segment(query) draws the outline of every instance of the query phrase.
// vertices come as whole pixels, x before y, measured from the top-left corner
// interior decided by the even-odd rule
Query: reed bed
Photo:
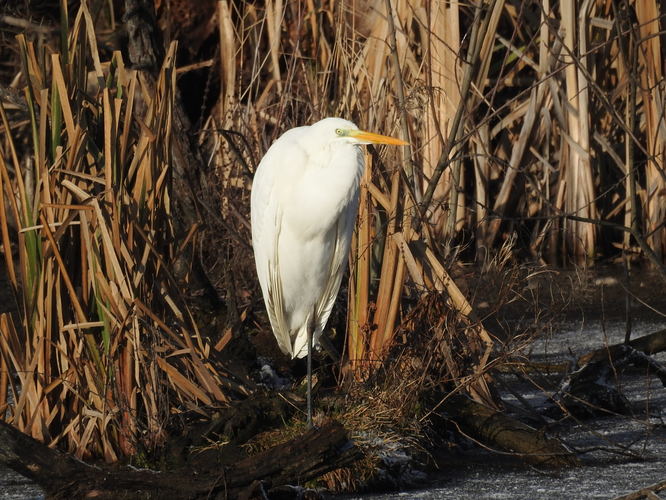
[[[358,229],[355,235],[348,292],[347,347],[348,366],[358,379],[367,379],[390,351],[398,323],[414,303],[431,293],[443,293],[452,308],[473,319],[471,308],[445,270],[451,261],[462,258],[483,263],[509,241],[516,259],[551,265],[588,265],[602,259],[646,257],[661,268],[664,237],[663,96],[660,28],[663,18],[657,2],[614,2],[607,0],[518,2],[495,0],[476,3],[379,0],[367,2],[342,2],[268,1],[263,9],[250,2],[219,1],[221,93],[208,126],[234,129],[255,146],[245,156],[257,158],[283,130],[330,115],[349,117],[365,128],[406,138],[412,145],[400,151],[371,151],[362,188]],[[239,213],[246,213],[249,178],[222,146],[216,161],[224,198]],[[482,367],[486,361],[491,338],[480,326],[472,335],[482,340],[476,354]]]
[[[137,71],[126,68],[119,51],[101,61],[90,11],[85,2],[70,21],[66,2],[61,2],[61,51],[51,52],[19,35],[17,39],[28,124],[28,144],[19,144],[11,131],[8,109],[0,102],[3,129],[0,159],[0,225],[5,266],[17,308],[16,314],[0,314],[0,360],[1,368],[0,415],[20,429],[52,446],[60,445],[78,457],[99,456],[110,461],[164,444],[167,426],[172,412],[194,410],[205,413],[205,408],[228,401],[225,376],[212,365],[211,344],[201,336],[169,268],[171,260],[181,249],[174,239],[171,219],[170,144],[173,122],[172,112],[175,84],[175,43],[168,51],[154,96],[145,94]],[[19,148],[32,154],[19,156]]]
[[[155,93],[148,92],[136,70],[126,68],[119,51],[103,60],[96,42],[95,27],[85,2],[70,24],[65,0],[61,2],[60,47],[41,48],[19,35],[20,72],[12,85],[22,91],[28,120],[19,128],[2,106],[0,217],[5,264],[19,305],[18,314],[2,314],[0,408],[15,425],[50,443],[64,442],[76,455],[97,454],[109,459],[161,443],[169,413],[223,403],[242,390],[214,359],[215,350],[200,333],[169,270],[174,258],[188,245],[197,245],[206,270],[216,268],[225,278],[215,281],[234,321],[245,323],[260,302],[249,249],[249,198],[253,168],[272,141],[289,128],[334,115],[353,119],[360,127],[409,140],[409,148],[369,150],[346,293],[347,316],[333,325],[346,330],[342,374],[361,382],[386,369],[400,370],[406,358],[391,351],[410,325],[425,325],[442,304],[458,316],[436,329],[439,356],[428,363],[447,384],[491,404],[487,380],[494,341],[447,270],[458,260],[489,262],[499,254],[543,264],[591,264],[600,259],[647,257],[659,267],[665,251],[664,99],[662,43],[663,12],[657,0],[601,0],[440,2],[397,0],[267,0],[263,2],[219,0],[205,30],[178,29],[193,18],[159,3],[160,24],[183,39],[191,64],[176,62],[176,45],[170,45]],[[190,72],[204,75],[201,110],[189,110],[201,123],[199,146],[209,161],[200,200],[208,217],[186,242],[174,242],[170,147],[177,80]],[[20,157],[14,131],[23,129],[30,156]],[[192,13],[205,7],[180,1]],[[232,334],[228,328],[218,347],[223,348]],[[215,47],[204,61],[200,47]],[[13,399],[1,390],[9,384]]]

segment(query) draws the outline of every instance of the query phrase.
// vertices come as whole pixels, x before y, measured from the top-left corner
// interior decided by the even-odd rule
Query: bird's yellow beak
[[[371,143],[379,144],[400,145],[408,145],[409,143],[397,138],[382,135],[366,131],[360,130],[351,130],[348,135],[357,139]]]

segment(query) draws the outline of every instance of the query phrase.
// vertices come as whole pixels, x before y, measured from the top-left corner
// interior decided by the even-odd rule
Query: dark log
[[[575,364],[580,368],[592,362],[603,360],[612,360],[624,353],[624,349],[627,345],[647,355],[651,355],[661,352],[666,351],[666,329],[631,340],[628,344],[621,343],[603,347],[592,351],[580,356]],[[505,363],[496,367],[497,371],[508,373],[516,372],[516,367],[525,372],[552,373],[560,373],[569,371],[571,368],[571,362],[548,363],[536,362],[515,362]]]
[[[251,398],[233,402],[226,408],[220,409],[218,414],[207,426],[206,433],[201,436],[199,445],[204,445],[203,440],[209,440],[217,433],[223,435],[226,439],[235,444],[241,444],[246,442],[254,436],[264,431],[278,427],[284,422],[288,421],[297,408],[303,406],[303,399],[299,401],[293,393],[282,392],[277,396],[256,391]]]
[[[607,359],[611,361],[623,352],[623,348],[627,345],[637,350],[646,354],[655,354],[661,352],[666,351],[666,329],[664,329],[645,336],[634,339],[627,344],[622,343],[601,348],[581,356],[578,360],[578,366],[581,367],[591,362]]]
[[[578,417],[589,417],[605,413],[631,414],[631,404],[617,386],[617,375],[630,365],[638,367],[645,371],[658,377],[666,388],[666,367],[648,355],[662,348],[661,343],[666,337],[666,329],[653,334],[637,339],[632,343],[614,345],[591,352],[579,359],[579,368],[571,373],[564,379],[558,392],[552,399],[557,404],[547,411],[550,415],[561,414],[561,408],[565,408],[569,412]]]
[[[78,498],[119,499],[156,498],[168,496],[171,500],[180,499],[253,497],[256,490],[270,493],[271,489],[291,485],[301,485],[337,468],[349,466],[361,455],[348,438],[345,429],[338,422],[328,422],[320,428],[311,429],[299,437],[227,466],[222,466],[216,473],[202,472],[187,467],[166,473],[143,470],[88,465],[56,450],[51,449],[26,435],[4,422],[0,421],[0,462],[29,478],[42,487],[50,498]]]
[[[526,461],[537,465],[551,467],[565,467],[577,465],[578,461],[573,452],[557,439],[548,436],[543,432],[514,419],[497,410],[488,407],[463,396],[457,396],[449,399],[443,406],[448,418],[452,420],[467,434],[488,446],[510,452]]]

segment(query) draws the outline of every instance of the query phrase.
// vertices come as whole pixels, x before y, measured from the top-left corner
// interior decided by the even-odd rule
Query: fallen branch
[[[498,411],[483,405],[463,396],[450,398],[443,407],[449,417],[465,431],[483,443],[511,452],[529,462],[534,464],[552,467],[564,467],[577,465],[578,461],[573,452],[557,439],[548,436],[543,432],[537,430]]]
[[[359,452],[348,439],[345,429],[338,422],[330,422],[306,432],[301,436],[230,465],[222,465],[216,473],[202,472],[189,468],[163,473],[148,470],[122,469],[88,465],[56,450],[51,449],[0,420],[0,462],[32,480],[44,489],[49,498],[91,498],[102,499],[157,498],[167,496],[171,499],[228,498],[248,497],[259,488],[266,492],[287,485],[303,484],[337,468],[348,466],[359,457]]]
[[[623,496],[615,497],[614,500],[641,500],[645,499],[648,500],[662,498],[658,496],[657,497],[657,493],[666,490],[666,480],[659,482]]]
[[[558,407],[555,411],[559,413],[562,407],[579,417],[590,416],[609,412],[613,413],[628,414],[631,410],[631,404],[617,386],[617,374],[623,371],[626,366],[632,365],[658,377],[665,388],[666,386],[666,367],[649,355],[664,350],[666,342],[666,329],[635,340],[627,344],[619,344],[599,349],[580,357],[578,361],[578,368],[565,378],[558,393],[553,398]]]
[[[578,366],[581,367],[591,362],[603,359],[613,360],[622,352],[624,347],[627,345],[637,350],[649,355],[661,352],[666,351],[666,329],[664,329],[645,336],[634,339],[627,344],[622,343],[604,347],[581,356],[578,360]]]

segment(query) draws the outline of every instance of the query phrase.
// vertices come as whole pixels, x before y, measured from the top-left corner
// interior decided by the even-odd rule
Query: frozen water
[[[20,475],[12,470],[0,465],[0,500],[44,500],[45,497],[41,489],[28,479]]]
[[[341,497],[347,500],[358,499],[396,500],[411,499],[426,499],[550,500],[554,498],[607,499],[629,493],[666,479],[666,390],[658,379],[635,370],[629,370],[619,378],[621,390],[632,404],[633,415],[600,417],[554,427],[554,434],[581,454],[581,466],[554,473],[524,466],[509,465],[500,457],[489,452],[476,451],[454,465],[447,466],[423,489],[381,494],[352,495]],[[624,338],[624,324],[615,323],[602,329],[600,324],[583,327],[571,324],[548,338],[539,339],[531,345],[529,356],[531,360],[552,363],[574,360],[577,356],[603,346],[622,342]],[[520,397],[537,408],[547,399],[544,393],[526,380],[522,382],[507,378]],[[635,323],[632,339],[664,328],[666,321]],[[503,399],[519,408],[521,403],[513,394],[503,393]],[[660,353],[654,357],[662,363],[666,362],[666,353]]]

